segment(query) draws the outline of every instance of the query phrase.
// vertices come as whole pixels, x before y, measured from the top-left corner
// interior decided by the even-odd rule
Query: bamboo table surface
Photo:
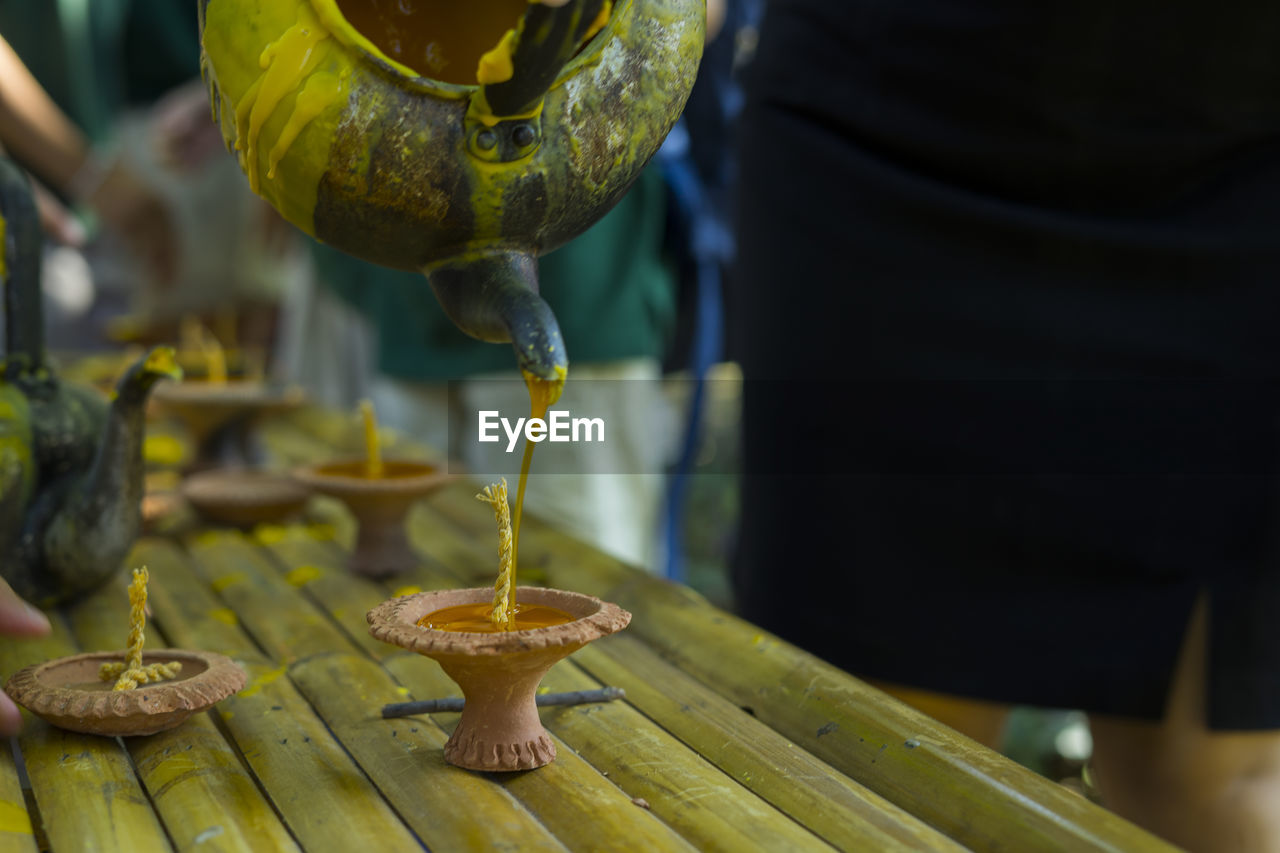
[[[1079,796],[979,746],[845,673],[712,605],[691,590],[628,568],[529,515],[521,531],[521,580],[596,595],[633,612],[627,630],[591,644],[552,668],[542,688],[562,692],[614,684],[627,692],[624,701],[540,710],[559,752],[555,763],[534,771],[480,774],[447,765],[441,751],[459,716],[457,712],[382,720],[384,703],[461,695],[435,662],[371,638],[364,613],[392,595],[418,590],[491,584],[497,569],[492,510],[474,499],[475,483],[459,482],[420,504],[409,518],[410,536],[421,561],[415,570],[384,583],[352,575],[342,567],[351,527],[331,505],[293,525],[260,527],[250,534],[196,525],[139,540],[129,560],[151,574],[147,648],[176,647],[217,651],[235,659],[249,674],[245,689],[171,731],[145,737],[110,739],[61,731],[29,716],[13,750],[0,755],[0,850],[108,851],[227,850],[478,850],[1166,850],[1166,845]],[[90,598],[52,614],[53,635],[37,640],[0,642],[0,677],[28,664],[83,651],[123,648],[129,625],[124,573]],[[265,423],[261,431],[276,466],[323,460],[358,448],[358,432],[348,417],[306,409]]]

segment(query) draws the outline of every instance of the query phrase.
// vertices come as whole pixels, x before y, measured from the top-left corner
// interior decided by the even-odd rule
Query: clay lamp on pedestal
[[[195,457],[190,467],[199,470],[215,467],[220,463],[219,455],[227,438],[238,439],[243,445],[244,435],[228,436],[232,428],[243,429],[252,418],[298,408],[304,401],[304,395],[300,388],[286,388],[259,379],[227,377],[223,352],[215,340],[209,338],[205,349],[206,363],[205,379],[168,384],[161,393],[152,394],[157,407],[179,419],[186,428],[195,447]]]
[[[615,605],[584,594],[553,589],[518,587],[514,630],[497,629],[485,616],[495,592],[484,588],[425,592],[386,601],[367,614],[373,637],[433,658],[460,687],[466,700],[458,725],[444,747],[445,759],[454,765],[478,771],[509,771],[534,769],[555,759],[555,746],[539,720],[536,703],[536,687],[552,665],[592,641],[625,628],[631,615]],[[559,623],[551,623],[556,611],[562,612]]]
[[[246,673],[228,657],[213,652],[176,649],[165,649],[142,652],[147,574],[145,568],[134,572],[134,583],[130,586],[131,624],[128,650],[80,654],[30,666],[10,677],[4,691],[16,702],[54,726],[72,731],[105,736],[148,735],[174,728],[190,717],[245,687]]]
[[[410,545],[405,528],[405,518],[413,504],[435,492],[454,478],[430,463],[405,460],[384,460],[381,455],[376,419],[371,405],[366,401],[361,404],[366,451],[365,459],[343,460],[303,467],[294,471],[294,478],[306,488],[342,501],[353,515],[357,524],[356,543],[346,565],[352,572],[374,578],[387,577],[413,568],[418,560]]]

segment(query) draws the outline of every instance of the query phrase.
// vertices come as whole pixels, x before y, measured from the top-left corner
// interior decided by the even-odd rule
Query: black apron
[[[736,337],[745,376],[743,511],[733,581],[743,615],[856,674],[973,697],[1155,718],[1161,715],[1172,669],[1196,595],[1211,598],[1209,725],[1223,730],[1280,727],[1280,577],[1276,533],[1280,449],[1280,6],[1238,2],[874,2],[870,0],[774,0],[765,15],[740,132]]]

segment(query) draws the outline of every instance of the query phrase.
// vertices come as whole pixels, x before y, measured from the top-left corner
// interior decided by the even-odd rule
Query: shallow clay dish
[[[113,682],[100,681],[98,673],[102,663],[122,661],[123,651],[94,652],[67,657],[27,667],[14,675],[5,686],[6,693],[16,702],[54,726],[72,731],[107,736],[149,735],[175,727],[194,714],[239,691],[247,681],[244,671],[229,658],[212,652],[169,649],[143,652],[143,665],[177,661],[183,665],[176,679],[143,685],[131,690],[113,691]]]
[[[381,640],[417,652],[437,661],[463,691],[465,702],[459,723],[443,749],[446,762],[480,771],[511,771],[532,769],[552,762],[556,755],[554,743],[539,720],[535,697],[539,682],[553,664],[592,641],[627,627],[632,615],[616,605],[585,594],[546,588],[518,587],[515,598],[519,603],[544,605],[568,612],[575,621],[546,627],[486,633],[447,631],[417,625],[420,618],[442,608],[492,601],[492,587],[425,592],[387,600],[366,614],[371,634]]]
[[[201,516],[214,523],[248,528],[260,523],[277,522],[299,513],[305,506],[309,497],[308,491],[290,477],[261,471],[234,469],[215,469],[190,475],[181,486],[182,495]]]

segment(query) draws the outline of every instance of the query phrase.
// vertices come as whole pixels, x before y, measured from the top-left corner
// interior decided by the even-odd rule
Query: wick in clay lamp
[[[160,410],[171,414],[182,422],[191,436],[196,448],[195,458],[191,466],[196,471],[216,467],[225,432],[232,426],[241,426],[253,416],[295,409],[304,402],[302,391],[296,388],[280,388],[259,378],[228,378],[224,350],[211,334],[201,329],[198,339],[205,362],[205,379],[171,383],[153,396]]]
[[[476,771],[510,771],[534,769],[555,760],[555,745],[537,716],[536,687],[553,664],[590,642],[625,628],[632,617],[618,606],[587,595],[567,591],[515,585],[510,516],[505,482],[476,496],[494,506],[499,526],[501,572],[493,590],[482,588],[425,592],[388,600],[366,614],[373,637],[435,659],[462,690],[465,700],[459,724],[443,749],[447,762]]]
[[[123,652],[96,652],[67,657],[25,668],[14,675],[4,688],[12,699],[52,725],[72,731],[107,736],[148,735],[174,728],[192,715],[241,690],[247,680],[244,671],[226,656],[211,652],[171,649],[143,652],[148,573],[145,567],[135,570],[129,592],[131,606],[128,648]]]
[[[410,546],[405,528],[405,519],[413,504],[433,493],[452,480],[452,476],[433,465],[419,461],[383,459],[375,414],[371,403],[364,401],[360,405],[365,443],[364,459],[343,460],[300,468],[294,472],[295,479],[305,487],[343,502],[357,521],[357,539],[347,565],[352,572],[374,578],[387,577],[407,570],[417,565],[417,558]]]

